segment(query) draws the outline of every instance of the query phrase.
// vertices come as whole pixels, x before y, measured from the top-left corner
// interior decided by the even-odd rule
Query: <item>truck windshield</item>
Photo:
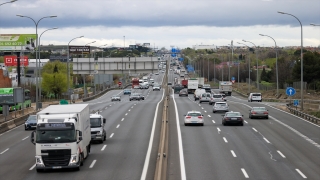
[[[67,130],[37,130],[36,135],[36,143],[61,143],[76,142],[76,132],[74,129],[71,129]]]
[[[101,118],[90,118],[90,122],[91,128],[94,128],[101,127]]]

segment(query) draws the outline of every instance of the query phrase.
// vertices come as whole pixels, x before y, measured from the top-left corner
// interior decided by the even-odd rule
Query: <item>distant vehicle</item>
[[[215,104],[217,102],[224,102],[223,96],[220,94],[212,94],[209,102],[210,105]]]
[[[227,101],[227,99],[226,95],[222,93],[221,95],[223,96],[223,100],[226,101]]]
[[[180,89],[179,96],[188,96],[188,94],[187,90],[183,89],[181,91]]]
[[[221,111],[226,112],[230,111],[229,110],[229,107],[227,103],[225,102],[216,102],[213,106],[213,110],[212,111],[213,113]]]
[[[129,94],[130,96],[131,92],[131,89],[124,89],[123,92],[124,96],[125,94]]]
[[[132,82],[132,87],[133,89],[137,87],[139,87],[140,80],[138,79],[140,78],[133,78],[131,84]]]
[[[181,81],[181,85],[185,88],[188,88],[188,79],[182,79]]]
[[[206,92],[211,93],[211,88],[210,84],[204,84],[202,88],[205,89]]]
[[[209,93],[204,93],[202,94],[201,94],[199,99],[199,103],[205,102],[209,102],[211,97],[211,94]]]
[[[224,126],[228,124],[240,124],[240,126],[243,126],[243,116],[240,112],[236,112],[230,111],[232,112],[227,112],[223,115],[221,116],[223,116],[222,119],[222,123]]]
[[[201,94],[206,93],[204,89],[196,89],[194,93],[194,99],[195,101],[199,99],[201,95]]]
[[[159,75],[158,71],[157,73],[156,71],[155,75]]]
[[[98,114],[90,114],[90,118],[91,136],[91,141],[97,141],[101,143],[106,140],[106,132],[104,128],[106,121],[106,120],[102,115]]]
[[[14,88],[0,88],[0,95],[3,101],[6,101],[9,106],[9,111],[20,110],[21,110],[23,106],[24,108],[31,107],[30,91],[27,89],[24,90],[24,94],[25,98],[23,103],[14,103],[13,99],[14,93]],[[0,113],[2,113],[2,105],[0,105]]]
[[[136,93],[132,93],[129,98],[129,101],[136,100],[140,101],[141,99],[140,94]]]
[[[172,85],[172,82],[168,82],[168,85]]]
[[[145,96],[141,93],[134,93],[140,96],[140,100],[145,100]]]
[[[161,88],[159,84],[154,84],[153,89],[153,91],[158,90],[160,91]]]
[[[116,95],[111,97],[111,101],[121,101],[121,96]]]
[[[193,94],[198,88],[198,82],[199,84],[198,79],[194,78],[190,78],[190,80],[189,78],[187,83],[188,93]]]
[[[184,122],[185,126],[189,125],[190,124],[194,124],[203,126],[204,124],[204,120],[203,116],[200,111],[188,111],[187,115],[185,115]]]
[[[270,119],[268,118],[269,116],[268,110],[264,107],[252,107],[251,111],[250,109],[249,112],[249,117],[250,119],[257,118],[261,118]]]
[[[261,93],[250,93],[248,98],[248,102],[254,102],[252,101],[262,102],[262,97]]]
[[[228,81],[219,81],[219,93],[223,93],[228,96],[231,96],[232,92],[232,82]]]
[[[29,115],[25,122],[25,130],[36,129],[37,123],[36,115]]]
[[[140,83],[140,89],[148,89],[149,88],[149,84],[146,82],[142,83]]]

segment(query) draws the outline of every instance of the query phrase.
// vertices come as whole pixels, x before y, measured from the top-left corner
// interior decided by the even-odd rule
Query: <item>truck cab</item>
[[[91,141],[98,141],[100,143],[104,143],[102,142],[106,140],[106,132],[104,128],[106,121],[106,120],[102,115],[98,114],[90,114],[90,118],[91,132]]]

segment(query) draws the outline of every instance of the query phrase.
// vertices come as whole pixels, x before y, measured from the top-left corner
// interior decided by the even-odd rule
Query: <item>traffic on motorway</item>
[[[171,180],[184,179],[316,179],[320,177],[320,163],[319,158],[320,150],[319,127],[276,107],[276,103],[263,102],[263,99],[247,98],[232,93],[228,83],[221,83],[218,89],[209,88],[202,79],[185,72],[181,75],[184,65],[176,59],[168,57],[166,63],[159,63],[159,71],[139,77],[132,77],[132,85],[123,89],[113,90],[96,99],[86,102],[69,105],[54,105],[44,109],[35,116],[31,116],[23,125],[14,128],[0,135],[0,174],[8,179],[153,179],[156,171],[156,164],[160,155],[158,153],[163,108],[162,103],[164,98],[169,98],[167,123],[169,127],[168,132],[169,136],[166,157],[167,168],[165,178]],[[167,80],[163,80],[166,74]]]

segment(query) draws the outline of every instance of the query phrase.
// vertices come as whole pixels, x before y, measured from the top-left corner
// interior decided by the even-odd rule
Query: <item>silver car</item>
[[[203,126],[204,124],[204,120],[203,116],[200,111],[188,111],[187,115],[185,115],[184,122],[185,126],[189,125],[190,124],[194,124]]]
[[[199,103],[205,102],[209,102],[210,101],[211,93],[205,93],[201,94],[199,99]]]
[[[215,104],[217,102],[224,102],[224,99],[222,95],[220,94],[212,94],[209,102],[210,105]]]
[[[228,112],[229,111],[229,107],[227,103],[225,102],[216,102],[213,106],[213,111],[212,112],[214,113],[219,111]]]

